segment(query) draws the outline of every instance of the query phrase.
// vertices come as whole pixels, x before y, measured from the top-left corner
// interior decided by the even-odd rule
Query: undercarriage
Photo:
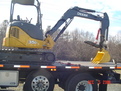
[[[23,63],[21,64],[36,64],[47,65],[51,64],[55,61],[55,57],[54,53],[50,51],[40,50],[34,50],[20,49],[2,49],[4,50],[0,50],[0,63],[8,63],[19,64]]]

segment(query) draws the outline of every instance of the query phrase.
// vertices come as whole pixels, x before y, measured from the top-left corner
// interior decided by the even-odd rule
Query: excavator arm
[[[46,33],[46,37],[49,36],[53,36],[51,35],[55,32],[65,23],[65,24],[62,28],[57,36],[55,37],[54,42],[56,42],[59,37],[69,25],[72,21],[74,17],[79,17],[93,20],[98,21],[100,21],[101,25],[99,29],[100,35],[100,39],[99,44],[97,44],[91,41],[85,41],[85,43],[86,43],[97,48],[99,48],[99,50],[96,55],[92,61],[92,63],[98,64],[101,63],[105,63],[110,61],[110,56],[107,50],[105,50],[107,47],[108,46],[103,43],[108,40],[108,32],[109,22],[109,18],[107,14],[108,13],[103,13],[102,12],[103,16],[95,15],[95,13],[97,13],[95,10],[85,9],[77,7],[73,7],[75,8],[72,8],[66,11],[59,21],[58,21],[52,29]]]
[[[70,9],[65,12],[63,16],[62,16],[51,30],[46,32],[46,36],[49,35],[53,36],[51,35],[58,30],[60,26],[61,27],[64,23],[65,24],[62,28],[59,33],[54,40],[55,43],[59,37],[65,30],[72,21],[74,18],[74,17],[78,17],[85,18],[97,21],[100,21],[101,25],[100,30],[101,35],[100,38],[100,42],[98,46],[98,47],[102,49],[103,47],[103,42],[108,39],[108,34],[109,20],[107,13],[103,13],[103,17],[102,17],[98,15],[93,15],[96,13],[98,13],[94,10],[87,9],[76,7],[74,7]],[[86,43],[90,44],[91,45],[93,44],[94,46],[97,45],[91,42],[87,41]]]

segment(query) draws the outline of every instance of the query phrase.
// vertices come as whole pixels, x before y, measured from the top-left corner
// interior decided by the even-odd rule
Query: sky
[[[76,6],[83,8],[92,9],[101,12],[107,12],[109,16],[110,22],[109,33],[110,35],[114,35],[118,33],[118,31],[121,31],[121,9],[120,0],[39,0],[41,3],[41,13],[43,14],[42,19],[42,27],[45,31],[48,25],[49,26],[53,27],[56,23],[61,17],[68,9],[73,7]],[[99,27],[100,27],[100,23],[96,21],[91,20],[77,17],[75,17],[71,24],[69,26],[66,31],[73,31],[75,29],[83,30],[88,31],[92,33],[96,34]],[[19,13],[23,15],[21,15],[22,19],[26,19],[26,17],[27,17],[29,21],[32,17],[32,22],[35,22],[36,18],[36,13],[34,9],[32,7],[20,8],[18,6],[20,6],[19,4],[16,9],[16,13],[18,14]],[[0,22],[1,24],[3,20],[9,20],[10,6],[10,4],[11,0],[0,0]],[[25,8],[27,11],[24,12]],[[16,18],[16,15],[15,16]]]

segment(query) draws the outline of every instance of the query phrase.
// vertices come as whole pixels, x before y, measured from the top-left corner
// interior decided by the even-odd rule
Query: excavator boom
[[[100,21],[101,25],[100,28],[101,32],[100,30],[101,34],[100,39],[100,48],[103,48],[103,42],[107,40],[108,38],[108,32],[109,22],[109,18],[107,14],[108,13],[100,13],[103,14],[103,17],[98,15],[93,15],[96,13],[98,13],[94,10],[87,9],[76,7],[74,7],[66,11],[62,17],[58,21],[52,29],[46,33],[46,37],[48,34],[51,35],[59,29],[59,27],[65,23],[65,27],[64,25],[63,27],[60,31],[60,32],[54,40],[56,43],[56,41],[59,37],[65,30],[72,21],[74,18],[75,17],[79,17],[93,20],[98,21]]]
[[[61,34],[62,34],[72,21],[74,17],[79,17],[93,20],[98,21],[100,21],[101,25],[99,29],[100,34],[101,36],[100,35],[100,40],[99,44],[97,44],[93,42],[89,41],[85,41],[85,43],[86,43],[97,48],[101,48],[100,49],[97,53],[93,60],[92,61],[92,62],[97,64],[100,63],[104,63],[110,61],[110,56],[107,50],[103,49],[108,47],[104,45],[104,42],[108,40],[108,32],[109,22],[109,18],[107,14],[108,13],[103,13],[99,12],[104,15],[102,16],[104,17],[97,15],[93,15],[96,13],[98,13],[94,10],[87,9],[76,7],[74,7],[70,9],[65,12],[63,16],[62,16],[60,20],[58,20],[58,21],[52,29],[46,33],[46,37],[47,35],[51,35],[59,29],[59,27],[65,23],[65,27],[64,25],[63,27],[60,31],[58,35],[55,37],[54,41],[55,43]]]

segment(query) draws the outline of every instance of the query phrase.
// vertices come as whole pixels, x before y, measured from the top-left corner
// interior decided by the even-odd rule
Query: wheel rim
[[[84,80],[82,81],[80,81],[77,85],[75,91],[92,91],[92,84],[89,84],[88,81]]]
[[[34,91],[47,91],[49,87],[49,82],[47,78],[43,76],[39,76],[35,77],[32,81],[31,86],[33,90]]]

